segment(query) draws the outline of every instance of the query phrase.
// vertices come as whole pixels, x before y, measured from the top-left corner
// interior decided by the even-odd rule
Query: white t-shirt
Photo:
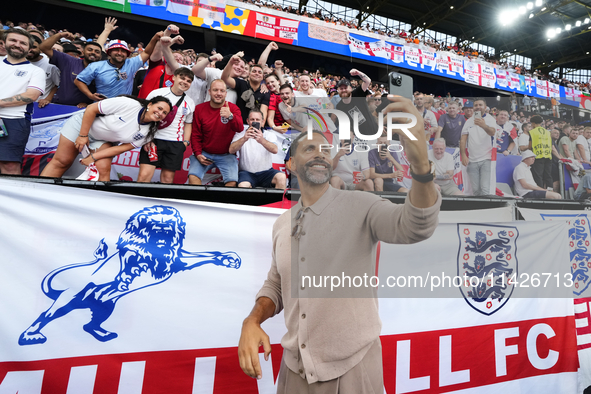
[[[42,69],[45,73],[46,80],[45,89],[45,93],[40,96],[38,100],[46,98],[54,87],[60,85],[60,77],[61,73],[59,69],[54,65],[50,64],[48,58],[45,54],[41,54],[42,58],[36,62],[32,62],[30,63]]]
[[[112,142],[130,143],[135,147],[141,147],[147,142],[146,137],[149,131],[150,124],[142,125],[139,124],[140,112],[143,108],[139,102],[133,99],[125,97],[118,97],[103,100],[98,103],[99,112],[106,116],[97,116],[90,129],[90,134],[94,139]]]
[[[455,168],[455,163],[452,155],[445,151],[443,157],[439,160],[436,159],[433,150],[429,150],[428,153],[429,160],[433,161],[435,168],[435,175],[444,175],[451,170],[453,175],[454,166]],[[445,185],[453,181],[451,179],[443,180],[435,179],[434,182],[440,185]]]
[[[424,123],[425,133],[429,138],[432,134],[430,130],[433,127],[437,127],[438,123],[435,114],[430,110],[423,110],[423,117]]]
[[[351,152],[341,156],[337,165],[333,170],[333,175],[339,176],[346,184],[354,184],[354,172],[360,172],[369,169],[368,152],[358,152],[352,149]],[[333,144],[332,155],[333,159],[338,152],[337,147],[341,147],[337,144]]]
[[[26,61],[16,64],[11,64],[5,58],[0,64],[0,99],[11,97],[15,95],[24,93],[27,89],[31,88],[40,91],[42,95],[45,93],[45,74],[43,70]],[[4,117],[10,119],[23,118],[27,110],[27,105],[20,106],[0,108],[0,117]]]
[[[462,130],[462,135],[468,134],[468,146],[469,162],[478,162],[486,160],[491,160],[491,152],[493,148],[493,137],[489,135],[480,127],[474,124],[474,116],[471,116],[465,123]],[[488,127],[494,127],[498,132],[498,127],[494,118],[489,115],[487,115],[482,118]]]
[[[206,81],[194,75],[194,78],[189,89],[186,91],[186,95],[190,97],[196,105],[200,104],[204,102],[207,91]],[[181,67],[184,67],[192,70],[192,66],[186,66],[182,65]]]
[[[272,168],[273,160],[273,154],[267,150],[264,146],[253,139],[248,139],[239,151],[239,169],[251,173],[255,173],[268,170]],[[263,133],[263,137],[268,141],[277,145],[277,139],[276,132],[272,130],[265,130]],[[245,136],[248,125],[245,125],[245,131],[238,133],[236,133],[232,141],[234,142]]]
[[[519,146],[527,146],[529,145],[530,137],[527,133],[524,132],[523,131],[519,137],[518,142]]]
[[[323,132],[327,131],[326,128],[332,132],[336,131],[336,126],[333,122],[329,114],[321,114],[323,119],[319,119],[317,112],[322,109],[326,109],[330,106],[332,107],[330,99],[326,96],[326,92],[322,91],[324,95],[316,94],[316,91],[321,91],[320,89],[314,89],[314,95],[306,95],[300,92],[295,92],[296,102],[296,106],[306,107],[310,109],[305,111],[310,115],[305,114],[307,126],[307,122],[308,116],[312,118],[313,122],[313,129],[318,130]],[[317,122],[315,118],[319,120]]]
[[[221,76],[223,71],[216,68],[205,68],[206,77],[205,81],[206,85],[206,93],[205,97],[204,102],[209,101],[211,98],[209,93],[209,89],[213,81],[217,79],[221,79]],[[236,104],[237,94],[235,90],[227,87],[226,101]]]
[[[172,141],[184,141],[184,127],[185,123],[192,123],[193,119],[193,114],[195,107],[193,100],[186,94],[177,111],[173,122],[166,128],[158,130],[155,137],[161,140]],[[147,99],[149,100],[156,96],[162,96],[169,99],[173,106],[179,101],[180,97],[173,94],[171,88],[162,88],[154,90],[148,94]]]
[[[587,140],[583,135],[579,135],[576,140],[575,139],[577,145],[582,145],[584,149],[586,157],[586,161],[590,159],[590,151],[589,144]]]
[[[295,98],[296,97],[312,97],[310,96],[319,97],[329,97],[324,89],[312,89],[312,93],[309,95],[301,91],[294,91]]]
[[[520,196],[523,196],[528,193],[532,191],[532,190],[524,188],[519,181],[519,179],[524,179],[526,183],[532,185],[536,185],[535,181],[531,172],[530,167],[523,162],[515,167],[513,175],[514,185],[515,192]]]

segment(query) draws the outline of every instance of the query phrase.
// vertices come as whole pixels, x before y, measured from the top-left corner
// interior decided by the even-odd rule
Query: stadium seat
[[[511,155],[506,156],[502,155],[497,155],[496,176],[497,187],[505,193],[516,194],[512,191],[514,184],[513,177],[513,173],[515,168],[521,161],[521,156]]]

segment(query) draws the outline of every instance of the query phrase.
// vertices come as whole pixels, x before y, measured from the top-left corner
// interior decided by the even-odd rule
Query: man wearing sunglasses
[[[126,42],[122,40],[112,40],[107,47],[108,60],[91,63],[79,74],[74,82],[80,91],[90,99],[94,101],[99,101],[108,98],[116,97],[123,94],[129,95],[133,92],[134,75],[143,65],[148,60],[161,36],[164,32],[160,32],[154,35],[144,51],[137,56],[130,58],[131,53]],[[96,93],[92,93],[89,88],[90,84],[94,81],[96,85]]]
[[[284,351],[277,383],[277,394],[306,393],[346,393],[365,394],[383,392],[383,374],[380,335],[381,327],[375,290],[365,285],[353,288],[345,286],[335,288],[312,285],[303,278],[322,274],[370,277],[376,273],[376,250],[378,241],[390,243],[415,243],[431,237],[437,225],[441,197],[434,184],[434,165],[429,160],[422,116],[407,98],[389,96],[390,103],[384,112],[403,112],[416,118],[415,126],[408,129],[415,139],[411,140],[398,129],[410,164],[413,183],[404,205],[393,204],[371,193],[351,192],[334,189],[329,184],[332,172],[330,146],[323,133],[314,131],[310,139],[304,132],[292,142],[288,167],[298,178],[301,194],[300,202],[277,219],[273,228],[273,246],[271,267],[266,280],[256,297],[256,303],[251,313],[244,321],[238,349],[240,366],[249,377],[262,379],[259,346],[263,345],[265,361],[271,351],[270,339],[261,327],[261,323],[284,310],[287,332],[281,341]]]

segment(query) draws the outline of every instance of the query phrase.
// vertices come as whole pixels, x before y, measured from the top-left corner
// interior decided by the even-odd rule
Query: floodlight
[[[584,24],[588,24],[590,22],[590,18],[587,17],[587,19],[586,17],[583,23]]]
[[[528,2],[526,7],[527,7],[528,10],[531,10],[533,8],[534,4],[532,2]]]
[[[560,34],[562,30],[561,28],[556,28],[555,30],[556,34]]]
[[[542,6],[542,2],[543,4],[542,0],[536,0],[535,2],[535,6],[539,7]]]
[[[556,33],[554,29],[549,29],[546,34],[548,38],[552,38],[555,37]]]
[[[522,6],[520,6],[519,9],[519,13],[521,14],[525,14],[526,12],[526,7]]]
[[[545,7],[544,6],[541,10],[542,11],[544,11],[548,8]]]
[[[577,27],[581,26],[581,21],[576,21],[575,26]]]
[[[530,13],[529,18],[530,19],[534,17],[534,14],[532,13]]]
[[[571,24],[567,24],[565,27],[566,32],[567,31],[571,30],[571,26],[572,28]]]

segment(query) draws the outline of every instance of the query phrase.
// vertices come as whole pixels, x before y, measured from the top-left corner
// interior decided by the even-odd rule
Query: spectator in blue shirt
[[[126,42],[121,40],[112,40],[109,44],[107,50],[108,60],[95,62],[91,64],[80,73],[74,82],[80,91],[93,101],[99,101],[106,98],[112,98],[122,95],[130,95],[133,89],[134,75],[143,65],[149,58],[156,44],[164,33],[160,32],[153,37],[148,45],[142,53],[135,57],[129,58],[131,53]],[[90,92],[89,85],[94,81],[96,85],[96,93]]]

